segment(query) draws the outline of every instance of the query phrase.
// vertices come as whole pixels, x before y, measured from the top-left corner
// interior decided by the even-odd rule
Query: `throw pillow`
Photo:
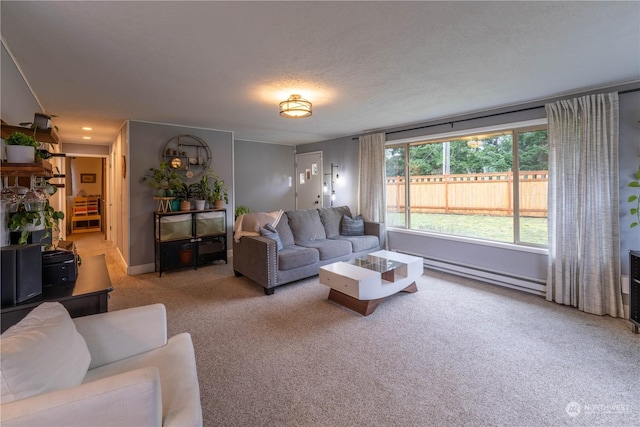
[[[269,238],[275,241],[277,246],[278,251],[282,250],[283,249],[283,245],[281,240],[277,231],[271,224],[267,224],[265,227],[261,227],[260,230],[260,234],[265,237]]]
[[[344,215],[341,222],[342,235],[347,236],[360,236],[364,235],[364,221],[363,216],[359,215],[352,219],[348,216]]]
[[[74,323],[64,306],[57,302],[45,302],[32,310],[23,320],[12,326],[0,336],[2,346],[0,352],[0,383],[1,401],[4,403],[79,385],[86,375],[91,359],[85,340],[77,331]]]

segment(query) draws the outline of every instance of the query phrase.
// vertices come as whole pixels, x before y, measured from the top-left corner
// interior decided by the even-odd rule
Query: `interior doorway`
[[[106,158],[99,156],[94,157],[74,156],[66,156],[65,163],[66,217],[65,221],[67,234],[73,241],[73,236],[82,233],[102,233],[102,239],[106,239],[106,196]]]
[[[323,182],[322,151],[299,154],[296,154],[296,209],[306,209],[319,208],[323,206]]]

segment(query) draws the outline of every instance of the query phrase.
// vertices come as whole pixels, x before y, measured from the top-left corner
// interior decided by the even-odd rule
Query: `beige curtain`
[[[549,145],[549,191],[548,195],[549,253],[547,288],[547,300],[575,307],[588,313],[624,317],[620,279],[618,175],[618,93],[609,93],[559,101],[545,106],[548,119]]]
[[[386,223],[386,198],[385,175],[385,142],[386,136],[383,132],[379,134],[367,135],[359,138],[360,146],[360,160],[359,165],[360,175],[359,179],[360,183],[359,188],[359,211],[365,220],[369,221]]]

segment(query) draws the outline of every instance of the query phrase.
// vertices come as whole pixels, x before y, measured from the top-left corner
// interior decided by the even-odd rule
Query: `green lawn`
[[[513,242],[513,217],[500,216],[478,215],[444,214],[417,213],[411,215],[411,229],[430,231],[504,242]],[[520,238],[521,242],[545,245],[547,244],[547,218],[527,218],[520,218]],[[404,213],[389,213],[387,222],[391,226],[404,226]]]

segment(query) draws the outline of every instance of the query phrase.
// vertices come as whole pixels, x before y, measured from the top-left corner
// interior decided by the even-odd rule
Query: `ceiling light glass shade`
[[[294,94],[290,96],[288,100],[284,101],[279,104],[280,110],[280,116],[287,118],[301,118],[308,117],[312,115],[312,103],[304,99],[299,95]]]

